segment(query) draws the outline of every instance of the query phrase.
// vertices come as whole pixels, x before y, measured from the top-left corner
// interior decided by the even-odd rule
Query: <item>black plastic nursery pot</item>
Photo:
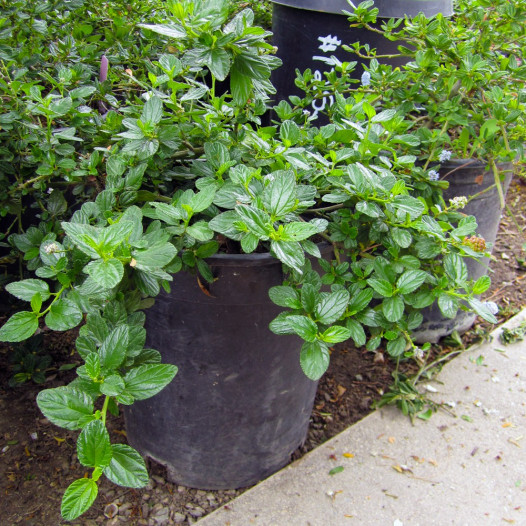
[[[354,54],[346,51],[341,46],[359,42],[377,49],[379,54],[396,54],[399,43],[389,41],[378,34],[363,28],[350,28],[347,18],[341,11],[352,11],[352,6],[345,0],[272,0],[274,4],[272,21],[273,43],[278,49],[277,54],[283,62],[283,66],[274,71],[271,79],[277,91],[276,100],[288,99],[288,95],[302,95],[295,85],[296,69],[303,71],[309,68],[318,80],[324,80],[324,73],[334,68],[338,61],[345,62],[358,61],[355,78],[360,78],[363,71],[361,65],[365,62]],[[376,0],[375,5],[379,10],[379,18],[402,18],[406,16],[414,16],[421,12],[428,16],[432,16],[441,13],[448,17],[453,13],[452,0]],[[331,96],[314,101],[310,110],[313,117],[318,117],[318,113],[333,102]],[[381,59],[382,62],[395,66],[405,64],[405,59]]]
[[[498,191],[495,185],[493,173],[487,170],[487,164],[476,160],[459,160],[444,162],[439,171],[440,176],[449,182],[449,188],[444,191],[444,198],[446,202],[458,196],[474,197],[461,211],[467,215],[474,215],[478,223],[477,234],[483,238],[488,246],[492,246],[495,242],[502,212]],[[457,331],[461,334],[471,328],[475,321],[477,315],[460,310],[455,318],[450,319],[443,316],[436,303],[429,308],[424,310],[424,323],[412,334],[417,343],[431,342],[435,343],[445,336]],[[478,262],[469,258],[466,262],[470,279],[475,280],[488,273],[488,261]],[[513,163],[503,163],[498,165],[500,172],[504,175],[501,181],[502,189],[505,196],[513,175]]]
[[[127,435],[130,443],[144,455],[166,465],[169,479],[182,485],[202,489],[232,489],[251,485],[265,478],[287,464],[293,451],[305,441],[317,385],[306,377],[299,364],[301,341],[296,336],[277,336],[268,329],[269,322],[283,309],[270,302],[268,289],[283,282],[282,264],[267,253],[246,255],[217,255],[208,260],[217,279],[204,294],[195,277],[185,273],[175,274],[171,294],[162,293],[157,299],[154,306],[147,311],[147,345],[160,351],[164,362],[178,365],[179,371],[174,380],[156,396],[128,407],[125,414]]]

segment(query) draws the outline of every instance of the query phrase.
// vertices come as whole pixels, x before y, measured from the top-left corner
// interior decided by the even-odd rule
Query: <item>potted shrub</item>
[[[379,26],[375,24],[378,11],[371,2],[363,2],[349,15],[350,27],[364,27],[375,34],[398,43],[398,54],[382,55],[359,42],[346,47],[362,60],[370,60],[359,86],[351,84],[346,63],[334,73],[337,93],[346,97],[348,92],[357,92],[377,108],[394,110],[406,124],[406,131],[412,134],[411,141],[400,141],[396,150],[415,159],[417,168],[412,175],[415,191],[432,202],[443,205],[456,197],[465,196],[468,200],[461,212],[474,215],[478,222],[477,232],[490,248],[495,240],[506,191],[514,171],[523,160],[525,100],[523,87],[526,73],[521,59],[526,37],[524,22],[526,11],[523,2],[489,2],[481,1],[457,1],[453,18],[447,18],[439,14],[429,18],[421,14],[405,21],[392,19]],[[433,341],[455,330],[464,331],[472,325],[474,317],[463,312],[456,316],[458,304],[439,310],[436,306],[419,330],[419,339]],[[308,73],[297,80],[307,91],[307,96],[299,105],[304,108],[322,87]],[[346,119],[352,105],[340,97],[339,102],[326,111],[335,122]],[[487,273],[487,264],[471,263],[469,267],[471,277],[475,279]],[[405,58],[409,63],[396,69],[388,64],[395,57]],[[357,101],[355,94],[350,100]]]
[[[99,85],[87,76],[71,85],[58,62],[42,83],[26,70],[28,83],[3,84],[10,130],[2,130],[2,153],[11,152],[20,167],[37,160],[37,175],[6,181],[5,195],[35,203],[35,225],[9,237],[12,246],[22,253],[29,274],[5,287],[27,305],[0,328],[0,340],[13,342],[27,339],[42,327],[62,331],[81,325],[75,347],[83,361],[72,384],[40,392],[37,403],[49,421],[68,429],[80,429],[77,451],[80,463],[94,471],[67,488],[62,505],[62,516],[72,520],[89,508],[97,494],[97,482],[103,474],[117,484],[140,488],[149,480],[140,454],[128,445],[111,444],[106,427],[107,416],[126,406],[130,441],[165,465],[176,480],[193,470],[192,461],[214,442],[195,443],[196,426],[181,446],[183,432],[206,408],[234,415],[231,426],[213,430],[220,445],[213,455],[230,463],[244,435],[259,437],[260,464],[240,483],[237,470],[223,468],[232,487],[280,467],[305,432],[317,380],[327,369],[332,344],[350,339],[374,351],[383,341],[393,359],[422,358],[430,345],[416,346],[410,335],[422,322],[421,311],[438,297],[441,304],[466,300],[472,310],[494,323],[491,307],[474,298],[489,287],[489,278],[469,280],[464,259],[482,257],[482,250],[465,239],[477,230],[474,217],[459,217],[455,206],[436,206],[413,186],[414,159],[397,153],[398,144],[415,142],[394,110],[378,111],[364,99],[356,101],[345,117],[319,129],[311,125],[308,116],[284,103],[275,108],[280,120],[272,126],[259,125],[272,89],[270,74],[279,64],[264,30],[252,25],[253,13],[245,9],[229,20],[225,0],[177,2],[155,12],[149,23],[131,24],[125,35],[137,34],[149,55],[129,61],[133,66],[110,69],[108,84]],[[245,345],[214,357],[198,338],[221,333],[220,346],[227,347],[241,312],[252,314]],[[210,397],[238,402],[245,396],[274,384],[282,386],[274,399],[266,398],[248,421],[236,407],[209,404]],[[287,411],[296,420],[287,443],[274,458],[263,442],[284,427],[279,404],[292,402]],[[165,389],[181,361],[189,373],[185,388],[205,389],[205,397]],[[275,353],[272,338],[253,359],[244,358],[256,338],[271,338],[273,333],[291,342]],[[20,148],[19,136],[28,128],[44,135],[45,142],[31,141],[32,149]],[[111,107],[103,119],[93,107],[80,109],[93,93]],[[197,314],[191,303],[209,304],[215,324],[209,332],[205,314]],[[239,280],[240,267],[258,264],[258,276]],[[203,465],[198,484],[206,488],[215,475]],[[5,70],[11,75],[21,74],[15,52]],[[77,200],[68,205],[69,194],[53,197],[64,184]],[[262,304],[262,287],[277,309]],[[217,84],[225,81],[230,87],[218,95]],[[151,449],[156,433],[163,442]],[[177,458],[170,456],[170,448],[179,448]],[[57,161],[57,152],[72,162]],[[118,85],[117,98],[108,93]],[[170,324],[178,324],[175,337]]]

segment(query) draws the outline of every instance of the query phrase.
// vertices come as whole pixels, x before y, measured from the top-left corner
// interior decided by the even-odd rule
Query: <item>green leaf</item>
[[[230,56],[226,50],[222,48],[217,47],[210,50],[207,58],[205,62],[211,72],[217,80],[221,81],[225,80],[230,70],[231,60]]]
[[[346,321],[346,325],[350,333],[350,336],[353,340],[357,348],[358,347],[363,347],[366,343],[366,335],[362,325],[355,320],[349,318]]]
[[[107,429],[101,420],[93,420],[84,427],[77,440],[77,454],[80,462],[83,466],[90,467],[99,467],[103,468],[109,465],[112,455],[112,449],[110,443],[110,438]]]
[[[385,317],[389,321],[394,322],[398,321],[402,318],[404,311],[405,304],[403,300],[400,296],[392,296],[384,299],[382,303],[382,311]]]
[[[238,106],[244,106],[247,102],[252,90],[252,79],[248,76],[244,74],[237,68],[235,62],[230,71],[230,87],[234,102]]]
[[[111,332],[103,342],[99,350],[99,354],[102,368],[108,370],[112,370],[120,366],[123,362],[126,356],[126,352],[129,342],[129,329],[127,325],[120,325],[111,331]]]
[[[215,231],[222,234],[228,238],[240,241],[245,234],[238,229],[235,225],[239,220],[239,216],[236,212],[232,210],[220,214],[214,217],[209,223],[209,227]]]
[[[294,330],[291,327],[288,320],[290,314],[283,312],[270,322],[269,327],[271,331],[275,334],[282,335],[289,334],[295,334]]]
[[[97,496],[98,492],[98,488],[97,484],[93,479],[87,478],[82,478],[74,481],[66,490],[63,496],[61,506],[61,514],[64,519],[68,521],[71,521],[77,518],[90,508]]]
[[[348,309],[351,315],[355,314],[361,311],[367,307],[372,299],[373,295],[373,290],[370,288],[365,288],[354,294],[350,298],[348,306]]]
[[[124,381],[120,375],[114,374],[106,377],[100,385],[100,389],[101,393],[107,396],[112,396],[114,397],[120,395],[124,391],[125,387]]]
[[[40,293],[42,301],[46,301],[50,296],[49,287],[47,283],[41,280],[35,279],[28,279],[10,283],[5,286],[5,288],[8,292],[18,298],[24,301],[30,302],[36,293]]]
[[[351,332],[348,328],[340,326],[331,326],[321,335],[321,339],[325,342],[330,343],[339,343],[348,340],[351,336]]]
[[[194,213],[198,213],[203,211],[207,209],[213,202],[215,196],[216,190],[215,186],[210,186],[206,187],[195,195],[191,200],[190,205]]]
[[[468,278],[468,272],[467,267],[462,257],[454,253],[449,253],[444,258],[444,269],[449,278],[453,280],[457,284],[461,285],[465,283]]]
[[[427,273],[423,271],[417,270],[407,270],[398,278],[396,286],[399,291],[403,294],[407,294],[413,292],[423,284],[427,277]]]
[[[85,369],[87,374],[93,379],[98,379],[101,372],[101,367],[100,358],[97,352],[89,352],[84,359],[85,359]],[[77,343],[78,345],[78,338]]]
[[[84,267],[84,271],[91,276],[91,277],[97,284],[105,289],[112,289],[120,283],[124,274],[124,268],[122,262],[114,257],[105,261],[102,259],[93,260]]]
[[[476,294],[481,294],[487,291],[491,285],[491,279],[489,276],[485,275],[479,278],[475,283],[473,287],[473,293]]]
[[[135,261],[135,266],[140,269],[147,270],[150,268],[161,268],[169,264],[177,254],[177,250],[173,244],[167,242],[167,243],[154,246],[145,250],[134,250],[132,254]]]
[[[40,410],[49,421],[60,427],[71,430],[79,429],[89,422],[94,419],[93,412],[94,410],[93,401],[89,395],[74,388],[66,386],[43,390],[37,396],[37,403]]]
[[[291,146],[295,144],[300,140],[301,134],[300,129],[296,123],[290,120],[286,120],[281,124],[280,131],[280,137],[286,146]]]
[[[109,465],[103,471],[104,475],[112,482],[121,486],[135,488],[140,488],[146,486],[149,480],[147,469],[143,459],[137,451],[128,445],[122,444],[112,444],[112,457]]]
[[[199,221],[191,225],[187,228],[187,233],[199,241],[205,242],[210,240],[213,238],[214,234],[213,230],[209,226],[207,222],[203,221]]]
[[[401,356],[404,352],[407,345],[405,338],[401,335],[395,339],[388,342],[387,345],[387,351],[390,356],[394,358]]]
[[[394,109],[390,109],[382,111],[373,117],[372,116],[371,122],[375,123],[388,121],[393,119],[394,118],[396,114],[396,110]]]
[[[36,313],[24,311],[16,313],[10,318],[7,321],[0,329],[0,341],[7,342],[19,342],[28,338],[34,334],[38,328],[38,319]]]
[[[487,321],[494,324],[499,322],[495,316],[491,311],[486,304],[475,298],[473,298],[467,301],[471,307],[476,313],[478,315]]]
[[[246,205],[238,205],[235,210],[242,220],[252,233],[263,239],[268,239],[269,233],[273,230],[270,219],[267,213],[252,206]]]
[[[95,248],[98,244],[101,229],[86,224],[62,222],[61,225],[67,235],[76,246],[83,252],[91,257],[96,258],[101,257]]]
[[[162,117],[162,102],[160,98],[156,96],[152,96],[144,105],[141,117],[141,121],[144,123],[148,122],[155,125],[159,123]]]
[[[127,240],[131,233],[134,227],[133,222],[122,220],[103,229],[100,236],[101,250],[106,254],[111,254],[116,248]]]
[[[425,211],[425,205],[419,200],[413,197],[404,195],[399,195],[394,198],[393,203],[397,217],[404,222],[406,214],[409,214],[411,220],[414,220],[421,216]]]
[[[384,297],[391,297],[394,291],[393,286],[389,281],[382,279],[373,278],[369,278],[367,281],[368,285],[374,289],[377,293]]]
[[[253,252],[257,247],[259,243],[259,239],[256,235],[249,233],[247,233],[241,240],[241,247],[243,251],[243,252],[248,254]]]
[[[396,244],[402,248],[408,248],[411,244],[412,240],[412,236],[409,231],[401,228],[392,228],[391,231],[391,235]]]
[[[135,368],[128,372],[124,378],[126,387],[125,389],[126,393],[132,396],[137,400],[141,400],[149,398],[161,391],[173,379],[177,372],[177,367],[169,364],[146,364]]]
[[[324,324],[329,325],[335,322],[341,318],[345,312],[349,302],[350,297],[348,291],[344,290],[340,290],[330,293],[322,293],[321,298],[315,309],[315,313],[318,321]]]
[[[367,201],[361,201],[356,204],[356,210],[368,216],[373,218],[377,218],[383,215],[383,213],[379,206],[375,203]]]
[[[300,364],[305,375],[310,379],[316,381],[325,373],[329,365],[330,355],[326,345],[318,340],[311,342],[305,342],[302,347],[300,357]]]
[[[443,315],[447,318],[453,318],[456,316],[459,306],[459,302],[458,298],[450,296],[445,293],[441,293],[438,298],[438,305]]]
[[[314,224],[303,222],[292,222],[283,225],[283,229],[281,237],[284,241],[302,241],[318,233],[318,228]]]
[[[138,28],[139,27],[150,30],[156,33],[173,38],[178,39],[187,38],[187,33],[183,28],[178,25],[172,24],[138,24]]]
[[[291,287],[287,286],[274,286],[269,289],[269,296],[272,301],[277,305],[284,307],[288,307],[293,309],[297,309],[301,308],[301,303],[299,298],[299,294],[296,290]]]
[[[310,342],[315,341],[318,329],[316,323],[309,318],[305,316],[297,315],[291,315],[287,317],[287,321],[291,329],[299,336],[303,339]]]
[[[342,466],[338,466],[333,468],[329,471],[329,475],[332,476],[336,474],[340,473],[344,471],[344,467]]]
[[[269,202],[267,208],[272,215],[278,218],[283,216],[294,209],[296,198],[295,194],[296,184],[296,179],[293,171],[277,171],[272,174],[274,179],[265,190],[264,195],[264,199]]]
[[[83,314],[77,305],[67,299],[59,299],[51,305],[50,310],[45,318],[45,322],[48,328],[55,331],[65,331],[75,327],[82,321]]]
[[[302,268],[305,263],[305,254],[299,242],[273,241],[271,243],[271,253],[286,265],[294,269],[300,273],[303,273]]]
[[[318,290],[315,286],[309,283],[305,283],[301,289],[301,306],[309,313],[313,313],[315,309],[316,304],[320,299],[319,295]],[[300,308],[298,307],[291,307],[294,308]]]

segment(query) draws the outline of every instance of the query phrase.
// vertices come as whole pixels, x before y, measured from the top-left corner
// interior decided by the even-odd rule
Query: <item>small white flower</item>
[[[366,86],[370,85],[371,77],[370,73],[368,71],[364,71],[361,77],[361,82],[362,86]]]
[[[452,155],[452,152],[447,150],[442,150],[439,155],[439,162],[442,163],[450,160]]]
[[[414,354],[415,358],[420,359],[422,360],[424,357],[424,352],[420,347],[419,349],[418,347],[414,349]]]
[[[308,110],[304,109],[303,111],[303,115],[308,116],[310,116],[311,112]]]
[[[53,191],[53,189],[52,188],[48,188],[47,190],[47,194],[51,194]]]
[[[499,309],[498,305],[494,302],[490,301],[484,303],[485,307],[494,315],[498,314],[499,310]]]
[[[438,181],[439,177],[439,173],[437,171],[433,170],[431,170],[428,175],[429,180],[434,181]]]
[[[468,201],[467,197],[463,196],[457,196],[452,199],[449,200],[450,204],[450,208],[457,209],[461,209],[465,207],[468,203]]]
[[[44,248],[44,252],[45,250],[46,254],[50,254],[55,253],[60,251],[60,247],[56,244],[58,243],[50,243]]]

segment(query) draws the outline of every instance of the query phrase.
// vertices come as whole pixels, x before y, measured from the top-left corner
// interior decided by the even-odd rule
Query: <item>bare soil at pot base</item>
[[[60,370],[61,366],[81,361],[73,351],[75,334],[71,332],[64,334],[45,333],[43,354],[51,354],[53,361],[44,386],[27,383],[15,388],[8,387],[8,380],[13,374],[11,361],[12,345],[0,345],[0,492],[1,496],[0,525],[52,526],[62,524],[59,512],[62,493],[73,480],[84,475],[84,469],[76,460],[75,441],[77,433],[64,430],[49,423],[39,411],[35,401],[36,395],[42,387],[54,387],[67,384],[75,375],[74,370]],[[320,382],[306,442],[292,457],[298,458],[371,412],[371,406],[391,384],[393,365],[381,350],[375,353],[343,344],[333,349],[330,368]],[[118,487],[104,480],[101,484],[99,496],[92,509],[74,523],[82,526],[109,525],[145,525],[190,524],[220,506],[228,506],[228,502],[244,490],[216,491],[201,491],[166,482],[164,467],[149,461],[151,480],[147,488],[136,490]],[[526,253],[521,249],[526,241],[526,185],[516,179],[512,183],[506,199],[513,216],[504,212],[491,263],[492,288],[485,294],[485,299],[495,301],[500,307],[499,320],[504,321],[526,306]],[[488,323],[478,323],[463,338],[465,346],[487,334],[491,327]],[[121,417],[110,422],[110,432],[113,443],[125,441],[124,424]],[[435,355],[449,352],[452,348],[444,342],[435,348]]]

